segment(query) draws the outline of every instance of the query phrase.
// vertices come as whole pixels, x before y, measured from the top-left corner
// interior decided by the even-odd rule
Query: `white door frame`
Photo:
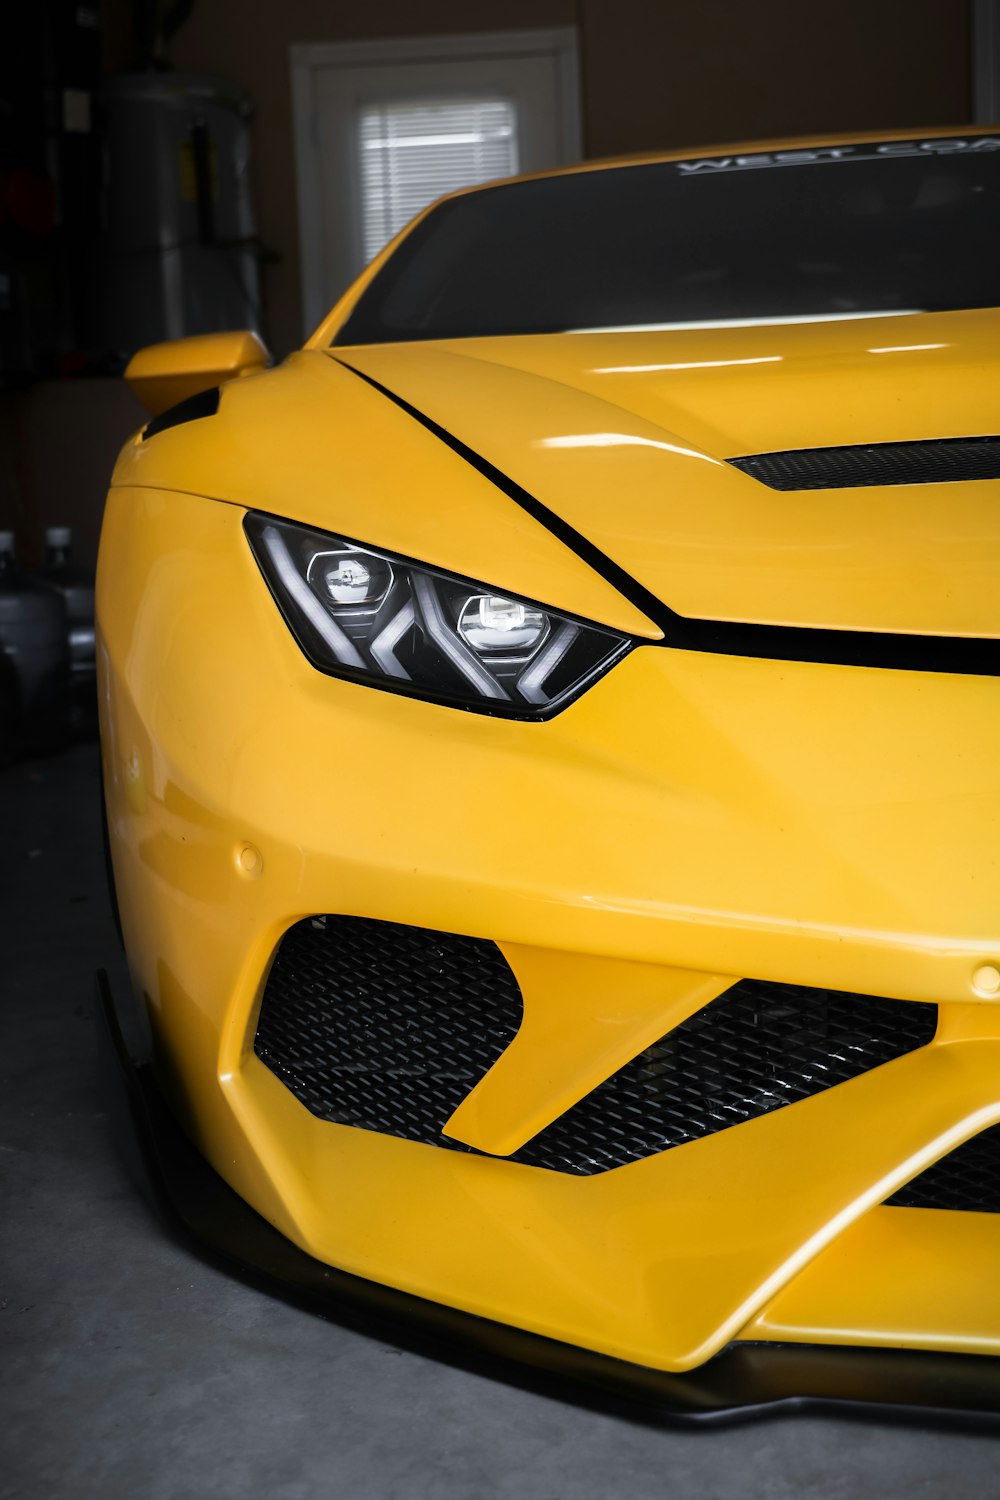
[[[974,100],[973,117],[977,124],[1000,124],[1000,0],[974,0],[973,17],[973,68]]]
[[[319,192],[320,166],[315,116],[315,76],[323,68],[398,64],[417,61],[478,60],[500,57],[546,56],[554,59],[558,87],[555,108],[561,162],[577,161],[582,155],[581,108],[577,27],[567,27],[335,43],[328,42],[292,44],[290,51],[303,310],[306,334],[310,333],[328,311],[323,292],[323,236]]]

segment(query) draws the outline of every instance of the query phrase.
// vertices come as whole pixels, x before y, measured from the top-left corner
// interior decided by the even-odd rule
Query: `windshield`
[[[362,296],[335,340],[338,344],[827,317],[1000,305],[998,186],[1000,135],[897,141],[648,163],[503,184],[445,201],[406,238]]]

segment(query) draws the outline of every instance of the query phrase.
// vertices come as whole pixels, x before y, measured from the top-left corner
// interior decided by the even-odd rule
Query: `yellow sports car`
[[[152,1064],[129,1076],[148,1161],[186,1223],[251,1272],[317,1303],[437,1326],[448,1340],[619,1389],[678,1415],[722,1416],[782,1403],[875,1401],[910,1410],[1000,1412],[1000,1316],[1000,133],[945,132],[747,146],[582,166],[455,194],[428,209],[375,260],[301,350],[273,369],[254,335],[213,335],[140,351],[127,374],[153,415],[119,456],[103,522],[97,601],[104,780],[115,888],[134,988],[151,1017]]]

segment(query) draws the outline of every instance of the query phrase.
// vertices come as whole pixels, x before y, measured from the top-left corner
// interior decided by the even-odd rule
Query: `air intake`
[[[782,491],[955,482],[1000,478],[1000,436],[982,437],[794,450],[729,459],[730,463],[771,488]]]
[[[499,948],[493,942],[377,920],[330,916],[299,921],[283,937],[267,980],[254,1044],[257,1055],[312,1114],[327,1120],[414,1140],[450,1145],[440,1134],[442,1125],[514,1038],[522,1019],[521,991]]]
[[[730,1128],[841,1084],[930,1042],[936,1029],[937,1006],[785,984],[743,980],[646,1050],[555,1121],[517,1153],[517,1160],[574,1174],[591,1175]]]
[[[330,916],[301,921],[285,933],[267,980],[255,1040],[255,1053],[311,1112],[323,1119],[451,1149],[469,1150],[440,1134],[450,1115],[503,1051],[521,1024],[520,988],[498,947],[488,941],[367,919]],[[931,1041],[936,1025],[936,1006],[745,979],[644,1051],[515,1154],[515,1161],[581,1176],[598,1173],[737,1125],[848,1080]]]
[[[975,1212],[1000,1213],[1000,1126],[995,1126],[971,1138],[908,1183],[886,1202],[890,1206],[927,1208]]]

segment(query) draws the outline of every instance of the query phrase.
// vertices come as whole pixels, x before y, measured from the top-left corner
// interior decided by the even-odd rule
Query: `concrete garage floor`
[[[93,972],[103,964],[123,983],[123,968],[105,895],[99,828],[97,751],[84,747],[0,773],[0,908],[4,956],[0,992],[0,1496],[52,1500],[128,1496],[149,1500],[265,1496],[270,1500],[513,1497],[523,1500],[633,1496],[790,1500],[802,1497],[978,1497],[1000,1496],[1000,1439],[798,1417],[697,1434],[650,1428],[448,1367],[319,1320],[231,1280],[170,1240],[134,1189],[112,1145],[95,1058]]]

